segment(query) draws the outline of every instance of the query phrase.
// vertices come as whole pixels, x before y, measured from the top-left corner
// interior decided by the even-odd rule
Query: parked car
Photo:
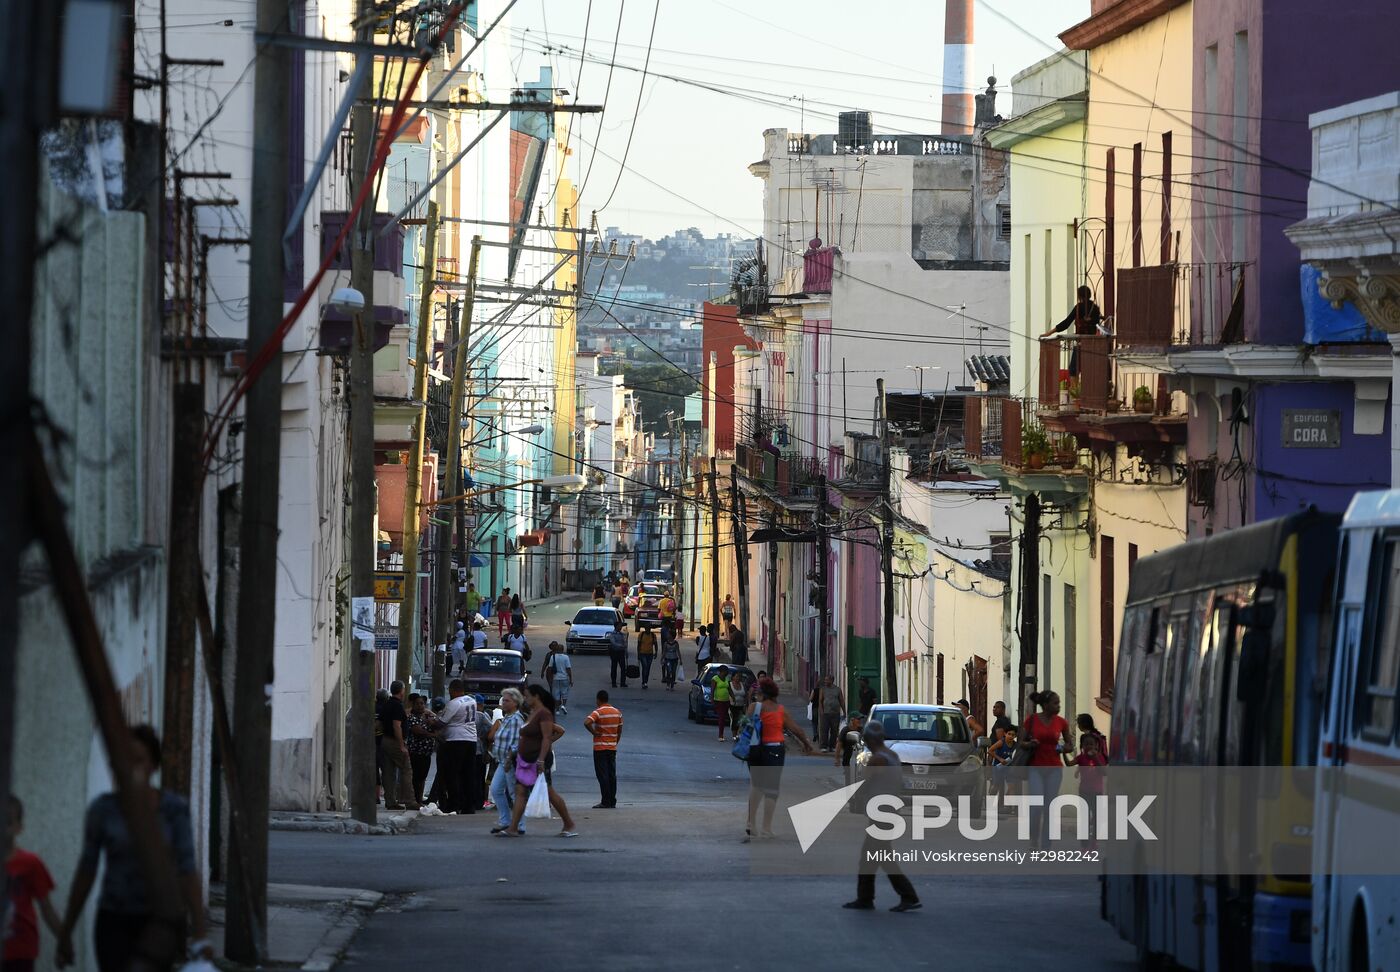
[[[642,571],[640,579],[643,583],[650,582],[658,583],[668,585],[674,582],[674,578],[673,571],[667,567],[660,569],[648,569]]]
[[[967,722],[958,708],[944,705],[878,704],[871,709],[869,720],[880,722],[885,730],[886,745],[898,756],[902,765],[904,790],[910,795],[935,793],[948,797],[957,807],[957,797],[965,794],[972,797],[972,815],[980,816],[985,805],[986,783],[983,771],[982,749],[986,746],[986,737],[974,740]],[[854,758],[857,765],[863,767],[869,759],[869,753],[862,745]]]
[[[660,625],[659,604],[666,591],[671,589],[669,584],[650,582],[644,582],[634,588],[635,601],[631,617],[635,622],[636,630]],[[676,619],[678,629],[683,620],[678,598]]]
[[[523,691],[528,683],[524,659],[520,652],[506,649],[478,649],[468,653],[464,678],[468,693],[484,695],[487,705],[496,705],[499,701],[501,692],[506,688],[513,687]]]
[[[697,677],[692,679],[688,703],[688,719],[702,723],[715,721],[716,716],[709,690],[721,669],[727,679],[735,670],[740,671],[746,693],[756,680],[754,672],[747,667],[724,663],[714,663],[706,665]]]
[[[609,637],[621,616],[618,610],[610,607],[586,607],[578,610],[573,620],[564,622],[569,629],[565,642],[567,652],[571,654],[577,651],[599,651],[606,652],[610,647]]]

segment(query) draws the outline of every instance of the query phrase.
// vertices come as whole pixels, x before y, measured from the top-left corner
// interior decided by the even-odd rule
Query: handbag
[[[517,754],[515,766],[515,778],[517,783],[526,786],[533,786],[538,780],[540,768],[538,762],[527,762]]]
[[[535,819],[549,819],[551,815],[547,781],[541,776],[535,780],[527,803],[524,812],[524,817]]]
[[[753,745],[756,732],[754,720],[746,717],[743,727],[734,742],[731,751],[732,755],[736,758],[744,761],[748,760]]]

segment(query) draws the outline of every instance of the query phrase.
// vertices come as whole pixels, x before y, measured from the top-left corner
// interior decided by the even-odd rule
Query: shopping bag
[[[524,813],[525,818],[548,819],[551,815],[551,810],[549,802],[547,781],[542,774],[536,780],[532,788]]]
[[[742,729],[733,744],[731,752],[734,757],[741,760],[747,761],[752,747],[755,733],[754,722],[750,719],[746,719]]]

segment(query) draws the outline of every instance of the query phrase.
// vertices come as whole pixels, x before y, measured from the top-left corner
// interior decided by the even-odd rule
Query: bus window
[[[1385,545],[1379,577],[1373,588],[1379,592],[1372,625],[1366,663],[1357,670],[1361,677],[1357,690],[1357,723],[1364,737],[1388,743],[1393,733],[1396,721],[1397,692],[1400,679],[1400,539],[1392,538]]]
[[[1200,760],[1197,744],[1197,720],[1199,708],[1199,697],[1196,690],[1197,670],[1203,639],[1208,636],[1210,601],[1210,592],[1201,591],[1194,595],[1185,638],[1175,650],[1177,671],[1174,681],[1177,700],[1176,708],[1175,741],[1176,762],[1183,764],[1198,764]]]
[[[1122,761],[1127,758],[1125,743],[1129,733],[1130,725],[1135,725],[1136,714],[1133,706],[1135,675],[1143,649],[1142,642],[1144,636],[1146,609],[1140,605],[1125,609],[1115,668],[1114,715],[1110,745],[1110,758],[1115,761]]]
[[[1220,733],[1223,708],[1222,695],[1226,689],[1225,673],[1226,661],[1231,651],[1230,644],[1234,606],[1228,591],[1219,591],[1216,596],[1209,638],[1202,641],[1208,650],[1198,670],[1198,680],[1201,709],[1200,728],[1200,748],[1202,763],[1206,765],[1221,765],[1222,759]]]

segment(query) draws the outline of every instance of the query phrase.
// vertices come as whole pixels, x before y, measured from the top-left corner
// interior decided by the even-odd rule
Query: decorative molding
[[[1058,38],[1071,50],[1089,50],[1122,36],[1183,4],[1187,0],[1118,0],[1118,2],[1061,33]]]
[[[1400,333],[1400,268],[1394,265],[1378,273],[1369,266],[1356,267],[1350,274],[1343,268],[1323,263],[1318,282],[1320,293],[1337,309],[1345,302],[1353,303],[1372,327],[1390,333]]]

